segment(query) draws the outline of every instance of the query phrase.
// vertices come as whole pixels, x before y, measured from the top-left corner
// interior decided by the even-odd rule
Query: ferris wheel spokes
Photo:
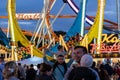
[[[42,19],[42,21],[40,23],[41,17],[39,20],[37,24],[36,28],[34,32],[34,34],[31,39],[31,42],[34,42],[38,35],[40,31],[41,27],[43,27],[44,26],[46,13],[48,9],[48,6],[49,0],[45,1],[47,0],[44,0],[44,6],[42,10],[42,15],[41,13],[42,17],[41,15]]]
[[[41,43],[41,41],[44,39],[45,35],[48,33],[49,37],[50,40],[49,40],[49,43],[51,44],[51,42],[53,42],[54,40],[52,40],[52,34],[51,33],[54,33],[52,29],[52,25],[53,25],[53,23],[56,21],[57,18],[59,17],[60,14],[64,8],[65,7],[66,3],[64,3],[55,17],[52,22],[50,22],[51,24],[49,24],[48,20],[47,20],[48,18],[46,18],[47,16],[45,15],[44,18],[46,18],[46,19],[43,20],[42,18],[42,22],[41,22],[42,23],[39,27],[39,28],[41,28],[41,31],[40,31],[40,29],[38,29],[39,31],[38,31],[40,33],[40,35],[43,34],[42,36],[39,36],[39,38],[37,43],[37,46],[36,47],[38,47],[38,45]],[[49,14],[50,10],[51,10],[54,4],[54,5],[56,0],[54,1],[52,0],[53,4],[52,3],[49,3],[49,7],[48,7],[48,10],[46,11],[46,14]],[[42,29],[46,29],[46,31],[44,32],[44,34],[40,32],[42,32]],[[37,36],[35,36],[35,38],[33,40],[34,41],[36,39]],[[42,28],[41,25],[45,25]],[[45,22],[47,22],[45,23]],[[45,26],[47,26],[45,27]],[[43,18],[43,17],[42,17]],[[44,22],[44,23],[43,22]],[[38,34],[38,33],[37,33]],[[54,37],[54,36],[53,36]],[[40,38],[41,37],[41,38]],[[51,40],[52,40],[52,41]]]

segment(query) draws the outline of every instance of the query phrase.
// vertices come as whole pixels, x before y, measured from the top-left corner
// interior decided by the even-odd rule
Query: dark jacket
[[[110,78],[106,70],[102,69],[101,69],[99,73],[100,79],[101,80],[110,80]]]
[[[68,80],[83,80],[81,79],[88,80],[96,80],[96,76],[94,72],[90,69],[86,67],[79,67],[74,69],[70,72],[70,73],[68,77]]]
[[[108,73],[109,76],[112,76],[114,72],[114,71],[112,67],[113,66],[108,65],[110,64],[106,64],[105,63],[104,68]]]
[[[36,75],[36,71],[32,68],[31,68],[27,70],[26,73],[26,80],[35,80]]]
[[[42,75],[40,75],[39,80],[53,80],[52,77],[44,74]]]

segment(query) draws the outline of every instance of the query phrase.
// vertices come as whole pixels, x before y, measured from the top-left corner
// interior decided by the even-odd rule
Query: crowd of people
[[[97,66],[95,61],[94,63],[92,56],[88,53],[86,48],[82,46],[77,46],[73,48],[71,48],[71,57],[69,61],[67,62],[66,63],[65,58],[66,52],[62,49],[65,49],[61,46],[60,45],[58,50],[59,50],[56,54],[56,61],[53,61],[47,60],[46,54],[44,51],[44,56],[43,58],[44,62],[40,64],[37,65],[37,70],[34,69],[34,65],[32,64],[28,66],[29,65],[24,65],[24,67],[21,63],[17,63],[13,61],[4,62],[4,58],[2,57],[0,57],[0,80],[120,80],[120,62],[116,63],[115,63],[111,65],[111,63],[109,59],[106,60],[106,63],[98,63]]]

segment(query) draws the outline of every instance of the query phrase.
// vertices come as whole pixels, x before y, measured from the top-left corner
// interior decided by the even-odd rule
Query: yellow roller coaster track
[[[16,7],[15,9],[16,5],[16,0],[8,0],[8,8],[7,6],[8,12],[8,17],[10,29],[11,39],[13,43],[15,43],[20,42],[23,46],[28,47],[32,46],[31,45],[31,41],[30,43],[29,41],[23,34],[18,24],[18,22],[15,15],[16,13]],[[33,46],[33,54],[34,56],[43,57],[43,53],[37,49],[37,48]],[[46,57],[49,59],[54,59],[48,56]]]

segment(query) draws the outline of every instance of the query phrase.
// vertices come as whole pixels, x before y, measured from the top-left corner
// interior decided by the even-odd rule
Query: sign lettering
[[[100,45],[100,49],[98,51],[97,49],[98,45],[96,44],[90,44],[90,45],[92,48],[90,50],[91,53],[95,53],[93,52],[97,50],[97,52],[104,53],[115,52],[113,53],[117,52],[116,53],[120,52],[120,44],[119,43],[115,43],[112,45],[110,45],[110,46],[103,43],[103,44]]]
[[[37,20],[41,17],[40,14],[41,13],[19,13],[21,14],[16,14],[17,19],[22,20]]]
[[[102,34],[103,40],[102,39],[101,43],[107,42],[105,43],[109,43],[112,42],[110,43],[120,42],[120,41],[117,36],[114,35],[116,34],[112,34],[108,36],[106,35],[108,34]]]
[[[116,53],[120,52],[120,42],[119,44],[120,40],[117,38],[119,37],[115,35],[117,34],[112,34],[108,35],[106,34],[102,34],[102,37],[101,44],[99,44],[100,45],[100,49],[99,50],[97,49],[98,45],[98,44],[91,44],[90,45],[92,48],[90,50],[91,53],[94,53],[94,51],[102,53]]]

